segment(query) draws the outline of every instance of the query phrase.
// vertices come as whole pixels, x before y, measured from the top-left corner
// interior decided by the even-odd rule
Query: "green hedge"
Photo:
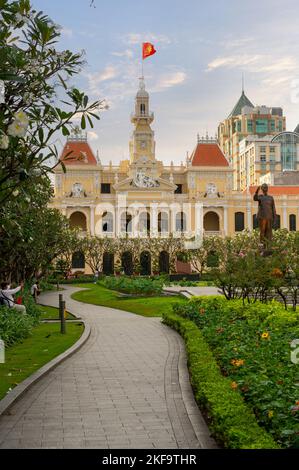
[[[192,386],[194,391],[195,397],[199,405],[204,407],[207,412],[210,423],[210,429],[213,433],[216,439],[224,443],[225,447],[237,449],[274,449],[278,447],[270,435],[258,425],[253,412],[248,408],[239,392],[231,388],[231,381],[222,375],[214,357],[198,327],[193,322],[174,313],[167,313],[162,315],[164,323],[177,330],[185,340]]]
[[[103,278],[100,282],[103,286],[109,289],[130,294],[147,295],[161,295],[165,279],[163,276],[155,278],[147,277],[128,277],[123,275],[121,276],[108,276]]]

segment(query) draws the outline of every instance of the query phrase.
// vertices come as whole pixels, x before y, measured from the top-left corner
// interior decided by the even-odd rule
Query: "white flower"
[[[17,197],[19,194],[19,190],[14,190],[16,191],[12,191],[14,192],[12,193],[14,197]]]
[[[29,124],[29,120],[27,114],[23,111],[19,111],[14,115],[15,119],[15,120],[19,126],[26,128],[27,128]]]
[[[8,149],[9,145],[9,137],[7,135],[3,134],[1,135],[0,136],[0,149],[4,150]]]
[[[21,125],[16,121],[13,122],[13,123],[8,126],[8,134],[15,137],[24,137],[26,133],[26,127],[25,127]]]

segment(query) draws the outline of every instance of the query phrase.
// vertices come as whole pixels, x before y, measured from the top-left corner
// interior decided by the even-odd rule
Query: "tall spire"
[[[242,72],[242,94],[244,94],[244,72]]]

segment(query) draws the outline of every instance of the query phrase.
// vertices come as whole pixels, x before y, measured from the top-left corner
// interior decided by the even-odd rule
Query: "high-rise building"
[[[221,149],[232,166],[234,174],[233,181],[233,187],[236,191],[241,189],[240,154],[240,149],[239,145],[242,140],[248,136],[256,134],[259,138],[264,136],[271,135],[273,136],[280,132],[284,131],[286,127],[286,121],[281,107],[254,106],[245,94],[243,89],[241,96],[231,112],[226,119],[221,122],[218,127],[218,141]]]

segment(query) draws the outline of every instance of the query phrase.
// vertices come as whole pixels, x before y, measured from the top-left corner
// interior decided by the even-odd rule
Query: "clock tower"
[[[135,111],[131,117],[131,122],[134,124],[135,128],[133,132],[129,146],[130,152],[130,159],[131,163],[151,161],[155,161],[155,149],[154,132],[150,126],[154,119],[154,114],[149,111],[149,95],[145,88],[144,77],[140,77],[139,89],[136,95],[135,102]]]

